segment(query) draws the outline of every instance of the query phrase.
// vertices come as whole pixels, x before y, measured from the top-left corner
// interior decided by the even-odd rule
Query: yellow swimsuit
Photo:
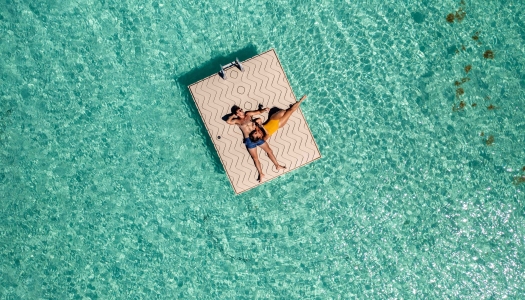
[[[279,126],[279,120],[271,119],[264,125],[263,126],[268,136],[270,136],[272,135],[278,130]]]

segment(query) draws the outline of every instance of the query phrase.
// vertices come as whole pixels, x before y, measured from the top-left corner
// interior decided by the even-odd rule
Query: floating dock
[[[212,75],[189,86],[190,91],[200,114],[235,192],[239,194],[293,170],[297,169],[321,157],[321,154],[300,108],[292,114],[286,125],[281,128],[267,140],[280,164],[286,166],[286,170],[277,171],[265,152],[257,146],[258,154],[265,177],[262,183],[257,182],[258,173],[253,161],[244,144],[241,130],[235,125],[229,125],[222,118],[231,113],[232,106],[236,105],[247,111],[258,109],[259,104],[269,108],[277,107],[283,109],[287,109],[299,99],[294,94],[275,51],[272,49],[238,64],[232,64],[226,67],[218,74]],[[265,122],[268,116],[266,112],[260,116]],[[313,99],[306,99],[304,105],[309,101],[316,101]]]

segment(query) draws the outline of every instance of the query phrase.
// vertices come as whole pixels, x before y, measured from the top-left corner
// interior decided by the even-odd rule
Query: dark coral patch
[[[493,51],[489,50],[487,50],[483,55],[485,59],[494,59],[494,55]]]
[[[494,136],[490,135],[487,139],[486,141],[485,139],[485,143],[487,146],[491,146],[494,142]]]
[[[456,10],[455,17],[455,19],[459,22],[460,22],[465,18],[466,14],[466,12],[462,9],[464,8],[459,8],[457,12]]]

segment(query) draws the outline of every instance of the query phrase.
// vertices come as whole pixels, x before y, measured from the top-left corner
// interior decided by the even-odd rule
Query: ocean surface
[[[329,1],[226,1],[2,0],[0,6],[0,299],[506,299],[523,299],[525,294],[525,5],[524,1]],[[236,197],[186,86],[218,71],[220,66],[238,58],[243,60],[274,47],[296,94],[309,96],[301,107],[324,158]]]

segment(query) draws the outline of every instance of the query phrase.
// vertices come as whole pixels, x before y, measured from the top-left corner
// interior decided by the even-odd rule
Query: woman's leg
[[[286,112],[286,110],[282,109],[279,110],[270,116],[270,120],[279,120],[283,117]]]
[[[282,128],[287,122],[290,117],[299,107],[302,102],[306,99],[306,95],[304,95],[299,101],[293,104],[290,108],[286,110],[282,110],[274,114],[270,119],[274,119],[274,115],[279,121],[279,128]]]

